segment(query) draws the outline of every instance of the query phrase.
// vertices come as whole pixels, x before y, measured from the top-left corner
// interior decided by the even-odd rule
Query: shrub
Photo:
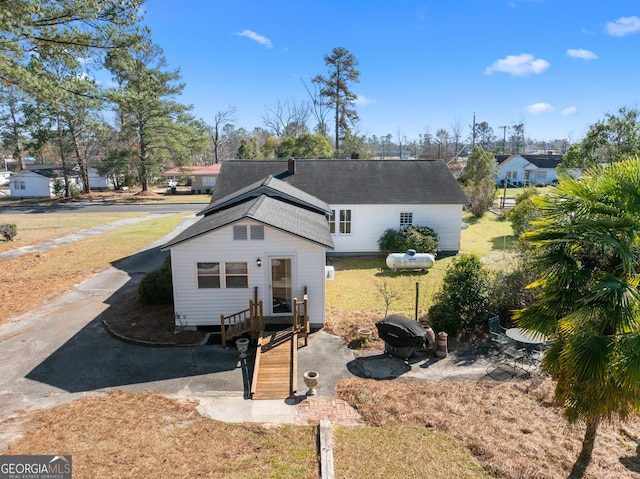
[[[0,227],[0,236],[4,237],[5,241],[12,241],[15,237],[17,234],[17,226],[14,224],[1,224]]]
[[[428,324],[436,333],[444,331],[453,337],[458,335],[460,328],[460,319],[459,315],[456,315],[454,310],[452,310],[450,305],[446,304],[434,304],[429,308],[428,315]]]
[[[478,325],[483,325],[487,318],[488,308],[489,273],[483,266],[478,256],[471,254],[463,254],[453,260],[444,277],[441,291],[436,294],[434,304],[428,313],[431,322],[432,309],[438,322],[443,325],[447,324],[452,330],[446,333],[456,336],[460,333],[473,330]],[[457,323],[458,329],[453,332]]]
[[[144,304],[154,305],[167,304],[173,301],[172,277],[170,257],[168,257],[160,268],[150,272],[143,277],[138,287],[138,293],[140,301]]]
[[[400,230],[386,229],[377,242],[381,252],[385,253],[398,252],[403,252],[409,249],[413,249],[418,252],[435,253],[438,247],[438,241],[436,233],[429,227],[412,225]]]
[[[504,324],[511,321],[512,311],[526,308],[534,303],[535,299],[535,289],[526,287],[536,279],[536,275],[530,267],[522,266],[514,271],[506,272],[499,272],[492,281],[489,288],[488,295],[490,315],[497,315],[501,317]]]
[[[508,218],[512,223],[512,228],[514,237],[519,238],[521,234],[532,229],[531,222],[540,219],[540,211],[538,206],[536,206],[534,198],[540,195],[539,191],[533,187],[527,187],[523,192],[516,197],[516,206],[508,213]]]

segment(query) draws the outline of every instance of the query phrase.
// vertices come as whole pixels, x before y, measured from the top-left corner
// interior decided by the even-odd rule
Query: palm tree
[[[598,426],[603,421],[621,420],[638,411],[640,395],[640,295],[638,291],[640,279],[640,160],[636,158],[605,166],[597,166],[588,170],[579,181],[565,175],[551,194],[538,200],[542,215],[541,220],[534,223],[534,229],[521,237],[536,246],[538,280],[532,284],[538,288],[537,300],[533,305],[516,313],[515,320],[519,326],[539,331],[557,339],[543,357],[542,367],[557,381],[555,396],[563,407],[566,418],[572,423],[581,422],[587,425],[581,451],[569,477],[582,478],[591,458]]]

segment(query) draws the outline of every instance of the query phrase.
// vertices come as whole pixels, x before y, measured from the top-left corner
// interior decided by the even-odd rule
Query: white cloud
[[[546,70],[551,65],[546,60],[540,59],[536,59],[530,54],[522,54],[518,55],[511,55],[496,61],[489,67],[485,69],[484,74],[491,75],[495,72],[501,72],[510,74],[514,76],[527,76],[533,73],[539,74]]]
[[[614,22],[608,22],[605,29],[608,34],[613,36],[620,37],[639,32],[640,30],[640,19],[636,16],[629,17],[621,17]]]
[[[241,32],[236,32],[235,35],[246,37],[257,42],[258,43],[265,46],[267,48],[272,48],[272,44],[270,40],[266,37],[255,32],[248,30],[244,30]]]
[[[534,104],[528,105],[525,109],[528,113],[537,114],[554,111],[554,109],[550,104],[541,102],[540,103],[536,103]]]
[[[562,115],[567,116],[572,116],[576,114],[577,112],[577,108],[574,106],[573,106],[565,108],[562,112]]]
[[[377,99],[369,99],[359,94],[354,102],[355,104],[360,106],[364,106],[377,103]]]
[[[580,49],[567,49],[567,55],[575,59],[592,60],[599,58],[596,54],[588,50]]]

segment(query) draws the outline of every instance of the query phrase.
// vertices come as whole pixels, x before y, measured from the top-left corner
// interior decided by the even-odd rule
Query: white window
[[[404,213],[400,213],[400,229],[403,229],[413,224],[413,216],[411,212],[402,212]]]
[[[208,187],[210,188],[215,186],[216,184],[216,177],[212,176],[211,177],[207,176],[203,176],[202,179],[202,183],[203,187]]]
[[[340,210],[340,217],[339,228],[340,234],[346,235],[351,234],[351,223],[352,219],[351,210],[344,209],[346,210]]]
[[[22,190],[26,189],[25,182],[22,180],[20,180],[20,189]]]
[[[335,210],[331,210],[331,215],[328,219],[329,228],[331,234],[335,234],[336,230],[336,224],[335,217],[336,219],[336,214]]]

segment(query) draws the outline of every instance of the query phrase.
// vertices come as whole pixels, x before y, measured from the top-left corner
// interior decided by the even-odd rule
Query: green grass
[[[433,303],[435,295],[441,288],[446,271],[453,259],[452,257],[438,259],[434,267],[426,271],[392,271],[385,265],[385,257],[334,257],[328,259],[328,263],[334,266],[336,272],[334,281],[327,281],[327,307],[339,311],[371,311],[380,314],[385,313],[386,303],[382,291],[398,297],[390,305],[388,314],[400,314],[413,318],[415,314],[417,289],[418,317],[422,317]],[[463,220],[470,226],[462,232],[461,240],[462,252],[475,254],[481,257],[487,268],[493,270],[508,270],[514,266],[516,241],[512,236],[511,224],[492,213],[487,213],[482,219],[476,219],[465,213]]]

